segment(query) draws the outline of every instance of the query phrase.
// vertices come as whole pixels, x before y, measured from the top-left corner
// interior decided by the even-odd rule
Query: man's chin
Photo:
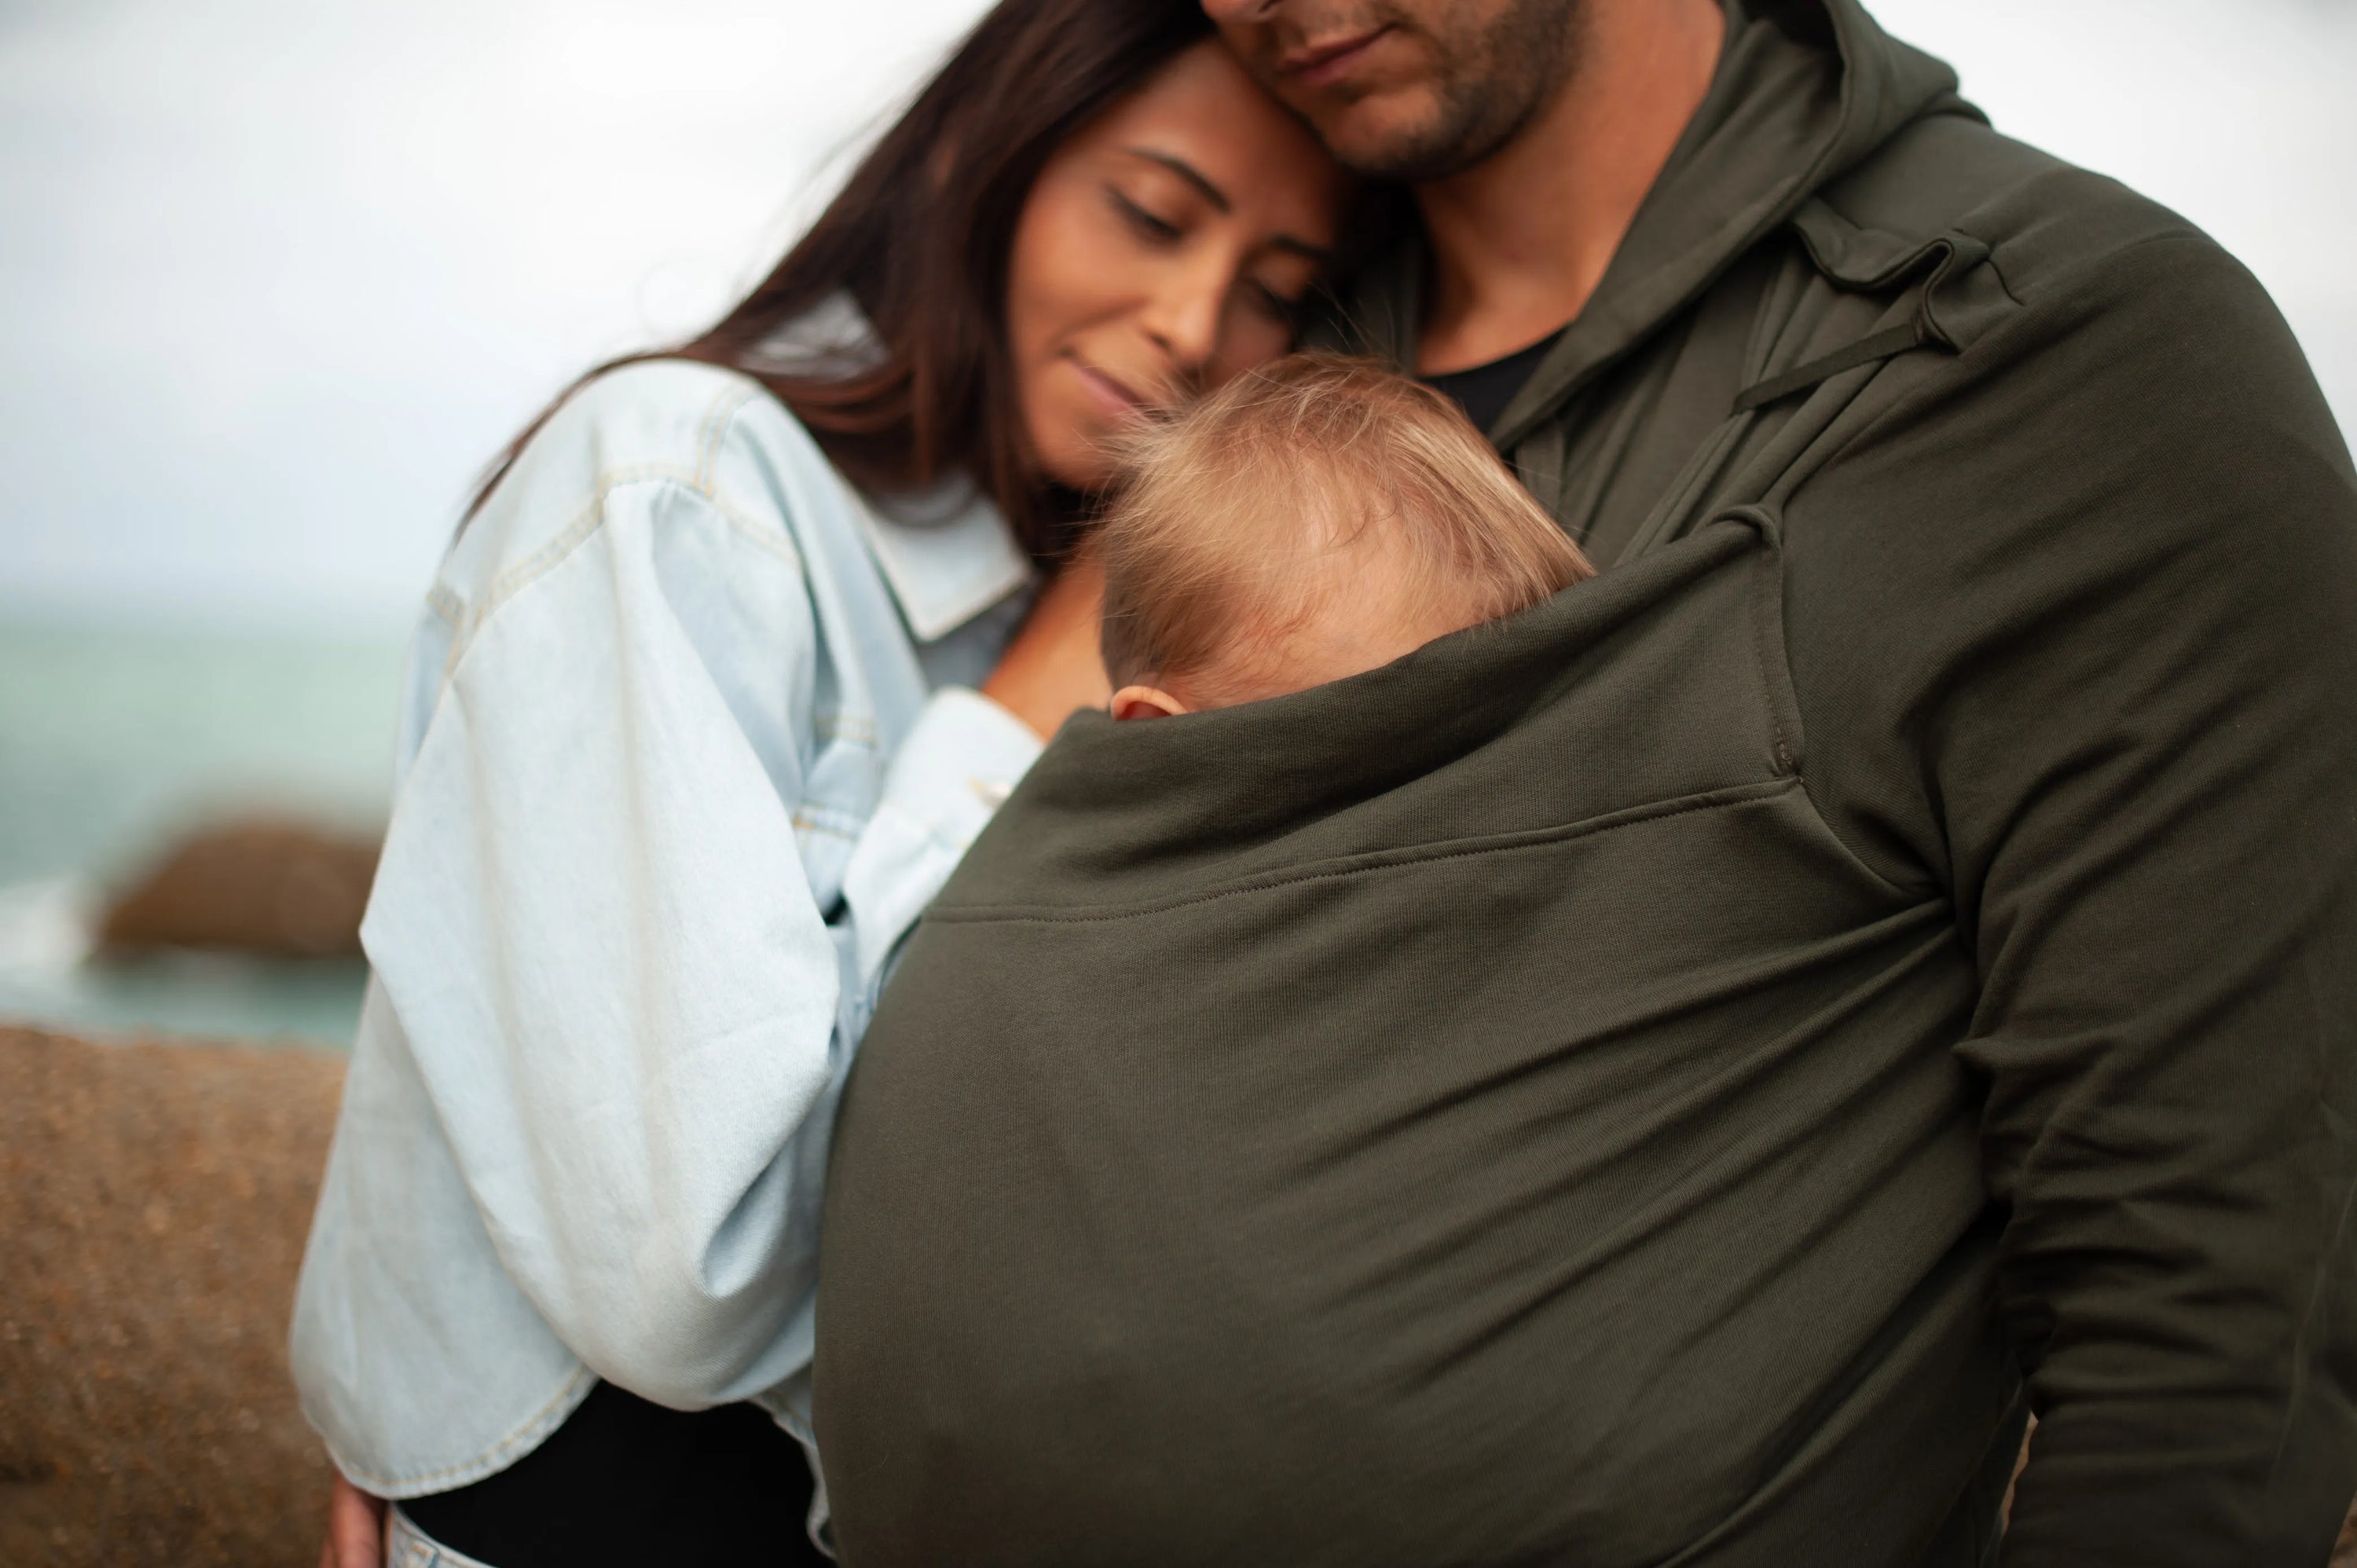
[[[1408,186],[1430,184],[1451,177],[1481,160],[1479,154],[1467,154],[1454,140],[1401,135],[1371,137],[1348,145],[1329,143],[1337,161],[1352,174],[1363,179]]]
[[[1441,177],[1463,166],[1450,135],[1426,93],[1372,93],[1343,105],[1326,104],[1307,114],[1318,134],[1339,162],[1361,177],[1412,183]]]

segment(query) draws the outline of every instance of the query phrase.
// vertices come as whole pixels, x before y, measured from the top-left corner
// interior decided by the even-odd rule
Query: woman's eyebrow
[[[1224,215],[1232,211],[1232,201],[1223,190],[1192,165],[1175,156],[1143,147],[1131,146],[1121,149],[1129,156],[1154,164],[1175,174],[1195,188],[1204,199]]]
[[[1145,147],[1130,146],[1120,149],[1127,156],[1149,162],[1179,177],[1195,188],[1204,199],[1222,214],[1232,213],[1232,203],[1225,192],[1204,174],[1180,157]],[[1281,249],[1292,251],[1323,266],[1333,260],[1332,250],[1286,235],[1274,236],[1270,243]]]

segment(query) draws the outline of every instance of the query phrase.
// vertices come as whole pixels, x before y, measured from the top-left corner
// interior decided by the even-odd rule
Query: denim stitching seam
[[[361,1489],[387,1494],[397,1491],[416,1495],[444,1489],[500,1470],[516,1456],[536,1445],[577,1401],[578,1395],[596,1377],[586,1366],[577,1366],[558,1392],[475,1458],[434,1471],[399,1480],[359,1475],[338,1457],[338,1466]]]

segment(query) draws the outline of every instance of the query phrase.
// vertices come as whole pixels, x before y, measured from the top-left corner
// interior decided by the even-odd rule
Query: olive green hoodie
[[[926,1563],[1978,1564],[2028,1406],[2042,1419],[2000,1560],[2010,1565],[2320,1564],[2357,1468],[2357,476],[2297,348],[2257,285],[2213,243],[2149,201],[1992,133],[1937,62],[1884,37],[1852,0],[1734,8],[1719,76],[1598,293],[1491,434],[1606,572],[1527,615],[1299,696],[1146,725],[1077,717],[1001,812],[912,940],[852,1077],[830,1177],[818,1325],[817,1427],[851,1568]],[[1401,358],[1414,340],[1419,252],[1408,244],[1370,278],[1343,340]]]

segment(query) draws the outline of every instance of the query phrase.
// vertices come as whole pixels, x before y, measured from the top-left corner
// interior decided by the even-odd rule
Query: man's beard
[[[1483,161],[1512,139],[1538,114],[1574,71],[1585,20],[1585,0],[1511,0],[1504,12],[1479,32],[1435,40],[1439,54],[1436,113],[1428,123],[1376,147],[1356,147],[1336,153],[1356,173],[1372,178],[1413,184],[1442,179]]]

